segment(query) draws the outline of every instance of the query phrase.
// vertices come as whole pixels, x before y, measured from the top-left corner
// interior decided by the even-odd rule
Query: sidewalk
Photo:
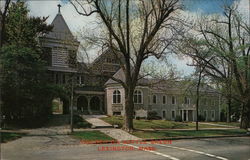
[[[100,130],[100,131],[113,138],[119,141],[130,140],[140,140],[142,139],[137,137],[133,135],[132,135],[127,132],[122,130],[123,129],[104,129]]]
[[[107,117],[104,115],[81,115],[81,117],[91,124],[92,124],[92,127],[95,128],[113,128],[113,126],[111,124],[107,123],[100,119],[98,118]]]
[[[239,128],[239,127],[227,125],[219,124],[210,123],[202,122],[198,122],[201,124],[209,125],[214,126],[218,126],[232,128]],[[195,123],[194,121],[193,123]]]
[[[186,128],[182,129],[167,129],[157,128],[154,128],[150,129],[139,129],[137,130],[148,131],[182,131],[193,130],[197,130],[194,128],[188,128],[184,129]],[[233,128],[233,127],[229,128],[199,128],[199,130],[224,130],[239,129],[237,127]]]

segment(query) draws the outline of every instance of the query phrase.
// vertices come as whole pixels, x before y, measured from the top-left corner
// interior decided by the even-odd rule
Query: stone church
[[[74,87],[74,109],[80,112],[88,114],[104,114],[107,112],[104,106],[105,104],[105,94],[104,85],[108,78],[101,76],[92,75],[86,68],[91,71],[97,73],[102,73],[106,75],[112,75],[118,71],[120,65],[115,59],[113,54],[107,50],[94,60],[91,64],[83,65],[83,63],[77,62],[77,53],[80,43],[75,38],[71,32],[61,13],[59,8],[58,13],[52,22],[53,28],[52,32],[43,36],[39,38],[40,43],[44,51],[45,56],[48,64],[48,71],[52,77],[51,80],[54,83],[62,85],[66,85],[73,77],[77,84]],[[64,113],[68,113],[69,107],[64,108]],[[74,64],[75,61],[78,64]]]
[[[120,67],[120,62],[114,54],[108,50],[105,51],[90,64],[77,63],[76,65],[71,62],[75,62],[77,58],[77,53],[80,43],[75,38],[71,32],[60,11],[60,5],[59,10],[52,23],[54,27],[52,32],[43,36],[39,39],[43,48],[46,59],[48,63],[48,71],[51,75],[52,82],[57,84],[66,85],[73,76],[77,83],[74,87],[74,111],[84,114],[96,114],[119,115],[124,115],[124,103],[125,101],[124,90],[121,85],[105,76],[90,75],[89,70],[95,73],[106,73],[103,75],[109,75],[124,80],[124,75]],[[175,120],[178,116],[185,121],[192,121],[196,120],[195,99],[191,92],[187,94],[183,92],[184,88],[182,82],[168,82],[155,85],[150,85],[150,80],[143,79],[139,82],[134,94],[135,112],[135,117],[147,117],[150,112],[155,111],[162,119]],[[204,86],[202,90],[204,97],[201,102],[199,113],[200,115],[204,116],[206,121],[219,121],[220,117],[220,98],[217,92],[212,87]],[[64,113],[68,112],[69,108],[64,108]]]

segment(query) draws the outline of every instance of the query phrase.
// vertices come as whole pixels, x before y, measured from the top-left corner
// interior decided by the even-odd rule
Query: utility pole
[[[71,114],[70,112],[71,115],[70,118],[70,125],[71,133],[73,133],[73,91],[74,93],[73,86],[73,78],[72,76],[71,83],[71,90],[70,105]]]

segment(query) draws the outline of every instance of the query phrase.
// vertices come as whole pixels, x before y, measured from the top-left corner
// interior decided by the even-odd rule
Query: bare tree
[[[113,79],[121,84],[125,90],[125,118],[124,129],[129,132],[133,130],[133,115],[134,111],[133,96],[134,90],[136,86],[141,66],[144,60],[151,56],[159,58],[164,54],[166,49],[172,41],[173,31],[173,17],[176,10],[180,9],[180,7],[177,0],[148,0],[144,1],[138,0],[124,0],[126,1],[118,0],[79,0],[71,1],[71,3],[79,14],[83,16],[88,16],[95,15],[99,18],[101,23],[104,24],[106,30],[109,35],[109,39],[106,42],[107,47],[117,54],[121,55],[124,62],[122,66],[125,76],[125,82],[118,79]]]
[[[241,121],[242,119],[241,127],[246,129],[249,125],[250,105],[250,76],[249,72],[250,58],[249,54],[250,52],[250,29],[249,24],[242,19],[238,12],[236,6],[226,6],[224,12],[223,16],[210,17],[206,17],[196,24],[189,33],[185,34],[183,41],[182,39],[183,44],[181,52],[191,57],[199,60],[199,64],[205,67],[204,71],[209,77],[225,86],[227,91],[225,95],[228,100],[229,109],[228,114],[230,117],[230,108],[232,96],[232,93],[237,94],[238,97],[236,97],[242,104],[242,114]]]

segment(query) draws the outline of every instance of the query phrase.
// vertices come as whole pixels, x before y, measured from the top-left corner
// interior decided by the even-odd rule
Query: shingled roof
[[[44,36],[47,38],[49,38],[61,40],[73,40],[74,38],[70,30],[63,17],[61,13],[58,13],[54,19],[52,23],[53,27],[53,28],[52,32],[49,33]]]
[[[137,85],[140,86],[147,86],[153,90],[156,91],[164,91],[169,90],[167,91],[174,90],[189,90],[196,91],[196,85],[195,83],[191,81],[179,80],[168,80],[152,79],[142,78],[138,80]],[[201,92],[218,92],[217,90],[207,84],[201,84],[200,89]],[[114,78],[122,80],[124,83],[125,81],[125,75],[122,69],[119,69],[113,76]],[[119,84],[119,83],[111,79],[109,79],[105,84],[106,86],[114,84]]]

